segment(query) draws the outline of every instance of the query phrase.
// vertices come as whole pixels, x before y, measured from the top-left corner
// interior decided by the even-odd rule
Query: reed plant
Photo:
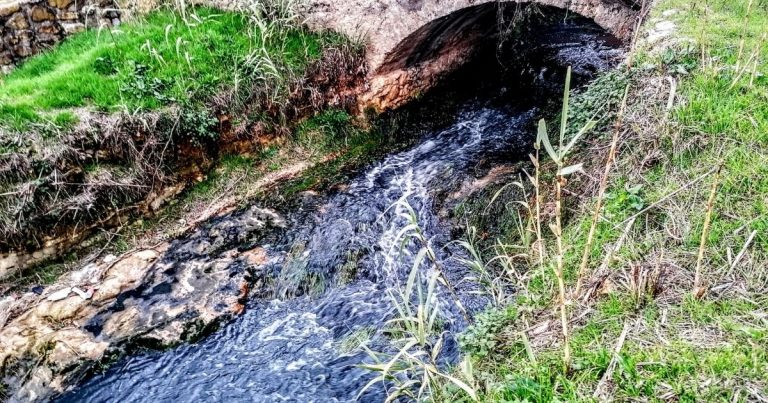
[[[458,375],[441,362],[444,342],[453,335],[443,330],[446,310],[439,296],[441,287],[447,292],[450,302],[458,308],[465,320],[469,320],[468,313],[461,303],[454,287],[450,284],[438,262],[435,251],[425,235],[418,221],[418,216],[407,200],[407,194],[391,206],[389,210],[394,212],[394,219],[404,223],[393,242],[393,248],[398,247],[401,255],[409,244],[414,243],[419,247],[404,283],[397,278],[397,268],[391,268],[395,273],[395,284],[387,292],[393,307],[393,315],[386,323],[386,333],[390,335],[389,342],[395,352],[376,352],[365,348],[373,362],[360,366],[378,374],[361,389],[359,397],[376,384],[385,386],[388,402],[404,398],[420,401],[428,397],[433,398],[441,393],[446,393],[446,383],[457,387],[473,400],[478,398],[467,361],[458,366],[462,369]]]

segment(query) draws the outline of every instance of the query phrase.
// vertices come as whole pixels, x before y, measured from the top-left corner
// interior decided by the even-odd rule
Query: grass
[[[249,82],[260,77],[249,57],[256,50],[265,52],[276,66],[284,66],[288,71],[282,73],[299,72],[320,56],[324,41],[331,38],[296,27],[277,26],[278,34],[264,35],[251,22],[248,15],[197,7],[187,18],[172,10],[160,10],[122,25],[114,30],[91,30],[74,36],[52,50],[30,59],[3,79],[0,89],[0,120],[6,128],[22,131],[31,123],[72,121],[72,108],[86,108],[109,112],[119,110],[131,111],[156,109],[174,103],[200,103],[228,87],[247,87]]]
[[[764,375],[768,369],[768,288],[768,137],[768,43],[763,35],[768,22],[768,10],[762,2],[660,0],[655,4],[644,30],[652,29],[659,20],[672,20],[677,28],[673,36],[653,45],[641,44],[634,52],[633,69],[606,74],[584,91],[572,95],[570,118],[576,127],[597,111],[608,116],[573,154],[570,163],[583,163],[586,174],[573,174],[565,185],[562,248],[559,253],[554,235],[544,236],[545,256],[540,267],[537,259],[534,202],[530,196],[495,207],[484,207],[482,200],[461,206],[459,213],[470,214],[496,209],[499,220],[469,218],[478,228],[469,232],[469,248],[476,257],[467,263],[485,269],[498,280],[487,284],[512,284],[518,289],[511,304],[501,304],[482,315],[460,338],[465,354],[472,359],[475,390],[480,401],[762,401],[768,399],[768,386]],[[598,192],[613,134],[623,88],[631,85],[625,115],[619,126],[615,163],[607,171],[604,197]],[[554,206],[556,162],[541,163],[541,189],[544,206]],[[556,257],[561,253],[569,333],[564,341],[560,319]],[[485,194],[485,203],[522,196],[510,187]],[[515,237],[520,226],[508,216],[524,216],[527,235]],[[556,220],[550,208],[543,208],[543,228]],[[587,241],[596,205],[600,206],[592,241]],[[570,367],[562,365],[570,345]],[[484,234],[483,242],[471,241],[476,233]],[[585,273],[579,273],[583,255],[587,263]],[[610,110],[600,101],[611,96]],[[576,293],[576,284],[581,278],[584,288]]]

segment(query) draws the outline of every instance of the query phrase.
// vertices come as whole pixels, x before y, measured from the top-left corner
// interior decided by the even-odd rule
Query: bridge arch
[[[515,28],[515,24],[525,24],[528,17],[549,15],[564,19],[569,15],[578,15],[591,20],[620,41],[629,42],[640,10],[637,0],[383,0],[312,0],[308,21],[312,25],[336,30],[366,41],[369,70],[369,87],[362,98],[362,104],[381,110],[397,107],[415,94],[422,93],[438,82],[441,76],[456,69],[469,59],[477,48],[506,35],[502,30]]]

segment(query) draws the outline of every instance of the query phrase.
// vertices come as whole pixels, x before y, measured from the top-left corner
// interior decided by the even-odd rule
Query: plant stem
[[[589,261],[590,254],[604,198],[607,188],[608,178],[615,159],[618,142],[621,132],[628,94],[630,86],[627,84],[620,109],[615,123],[613,138],[604,169],[603,175],[601,179],[594,213],[578,272],[579,273],[574,294],[577,297],[580,292]]]
[[[694,285],[694,294],[699,295],[699,296],[703,293],[701,289],[702,284],[701,273],[701,268],[706,245],[710,227],[712,214],[720,176],[722,170],[723,162],[718,163],[718,167],[714,177],[710,194],[707,204],[705,219],[701,236],[695,272]]]
[[[743,24],[743,28],[739,44],[739,48],[736,61],[736,65],[735,69],[737,72],[740,68],[742,55],[743,55],[744,48],[746,36],[749,25],[749,18],[752,5],[754,0],[750,0],[747,7],[746,13],[744,17]]]
[[[570,345],[568,323],[566,307],[566,300],[565,287],[563,275],[563,268],[564,250],[562,238],[562,187],[565,183],[565,178],[559,173],[560,169],[558,169],[558,174],[556,180],[556,207],[555,211],[556,217],[555,233],[557,242],[557,264],[555,272],[558,282],[559,298],[564,348],[564,355],[563,355],[565,370],[567,372],[570,366]]]
[[[539,258],[538,261],[540,270],[543,266],[544,260],[544,248],[541,227],[541,210],[540,187],[540,165],[539,154],[540,148],[537,143],[534,163],[535,165],[535,196],[536,232]]]

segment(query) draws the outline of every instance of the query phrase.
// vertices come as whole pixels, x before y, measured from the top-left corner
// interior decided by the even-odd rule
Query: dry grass
[[[765,45],[762,29],[768,18],[764,5],[715,1],[698,4],[669,0],[659,2],[645,26],[645,32],[663,20],[672,19],[678,28],[675,34],[651,45],[641,41],[633,58],[632,84],[622,122],[593,136],[570,158],[583,164],[584,173],[572,176],[564,188],[562,247],[556,246],[556,239],[547,239],[545,268],[559,267],[553,259],[563,251],[563,276],[570,294],[566,324],[562,324],[558,281],[549,271],[538,269],[537,250],[514,257],[492,257],[500,250],[480,251],[482,261],[514,259],[519,267],[527,264],[530,270],[511,279],[518,285],[516,318],[508,320],[503,330],[486,336],[498,346],[492,354],[474,357],[475,373],[481,394],[486,400],[571,401],[611,400],[624,401],[765,401],[768,397],[764,375],[768,369],[768,302],[767,197],[768,140],[765,136],[768,94],[765,90]],[[556,219],[555,186],[542,186],[543,221]],[[570,327],[571,369],[562,370],[562,360],[567,351],[561,333]],[[551,177],[558,169],[556,161],[538,165],[543,177]],[[485,265],[497,276],[506,276],[504,267]],[[527,227],[535,238],[535,223]],[[581,278],[584,284],[575,292]]]

